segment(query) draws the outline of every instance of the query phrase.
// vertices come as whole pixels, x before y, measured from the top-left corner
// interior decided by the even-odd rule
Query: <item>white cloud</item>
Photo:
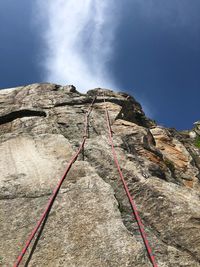
[[[38,0],[37,4],[38,8],[37,16],[38,16],[41,24],[42,21],[43,29],[44,43],[46,48],[45,51],[43,66],[45,70],[45,81],[61,84],[73,84],[81,91],[87,91],[89,88],[100,87],[116,89],[115,82],[107,66],[107,62],[112,58],[115,30],[117,26],[117,9],[116,1],[112,0],[52,0]]]

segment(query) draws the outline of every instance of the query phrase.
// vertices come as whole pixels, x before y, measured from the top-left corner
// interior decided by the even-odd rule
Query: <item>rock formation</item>
[[[115,147],[122,170],[138,209],[159,267],[177,266],[200,267],[200,151],[189,134],[162,127],[146,117],[139,103],[132,97],[124,93],[118,93],[100,88],[88,91],[87,94],[81,94],[72,86],[60,86],[52,84],[34,84],[0,91],[0,247],[0,266],[12,266],[45,207],[50,195],[64,171],[67,163],[78,147],[82,139],[84,123],[84,115],[94,95],[98,96],[89,119],[89,134],[84,151],[72,167],[55,201],[33,253],[29,250],[24,258],[22,266],[79,267],[145,267],[152,266],[149,260],[135,220],[115,166],[109,142],[104,110],[105,106],[102,94],[104,92],[112,126]]]

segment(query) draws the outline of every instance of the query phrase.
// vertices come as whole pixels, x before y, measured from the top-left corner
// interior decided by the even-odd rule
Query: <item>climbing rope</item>
[[[92,110],[93,105],[96,99],[96,95],[93,99],[92,103],[91,103],[85,116],[84,129],[84,133],[83,137],[82,142],[77,151],[72,157],[68,164],[66,169],[62,177],[55,188],[49,200],[45,209],[35,227],[31,233],[29,237],[16,262],[14,265],[14,267],[18,267],[22,260],[34,237],[39,229],[46,216],[50,210],[51,207],[54,202],[62,184],[66,177],[71,167],[76,160],[77,160],[78,156],[83,149],[87,138],[88,138],[88,119]]]
[[[113,155],[115,163],[117,168],[122,182],[127,196],[129,200],[132,210],[138,225],[139,229],[141,235],[148,254],[150,260],[153,266],[154,267],[158,267],[158,265],[156,263],[155,258],[152,252],[152,250],[150,246],[145,232],[144,227],[141,220],[135,203],[131,195],[128,187],[124,177],[121,170],[117,156],[114,145],[113,140],[113,132],[112,132],[110,120],[108,111],[105,99],[105,94],[104,94],[105,114],[106,116],[107,126],[109,133],[109,139],[112,150]]]
[[[44,221],[51,208],[51,207],[54,202],[62,184],[66,177],[73,164],[77,159],[81,151],[83,151],[86,140],[88,137],[89,117],[92,110],[93,105],[97,97],[94,97],[93,101],[92,101],[85,116],[84,128],[84,132],[82,142],[77,151],[72,157],[68,164],[66,169],[62,177],[55,188],[49,200],[45,209],[35,227],[31,233],[14,266],[14,267],[18,267],[20,264],[33,239],[35,236],[41,225]],[[139,229],[141,235],[147,251],[149,257],[153,267],[158,267],[155,261],[155,258],[153,254],[146,235],[142,222],[138,213],[136,205],[132,198],[126,182],[122,173],[118,160],[113,141],[113,137],[110,120],[108,111],[105,99],[105,95],[104,94],[105,112],[106,118],[109,135],[109,139],[112,149],[113,157],[119,173],[122,182],[133,211],[133,213],[136,219]]]

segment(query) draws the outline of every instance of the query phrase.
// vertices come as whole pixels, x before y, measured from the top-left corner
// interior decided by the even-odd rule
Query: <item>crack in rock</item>
[[[46,112],[43,111],[33,110],[24,109],[22,110],[13,111],[9,113],[2,116],[0,116],[0,125],[11,122],[19,118],[28,117],[45,117],[47,116]]]

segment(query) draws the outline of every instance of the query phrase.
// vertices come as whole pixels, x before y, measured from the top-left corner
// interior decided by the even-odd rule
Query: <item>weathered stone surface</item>
[[[195,127],[194,126],[194,130],[199,137],[200,135],[200,121],[198,121],[194,123]]]
[[[90,117],[89,138],[86,143],[84,155],[80,155],[77,161],[72,167],[51,210],[32,257],[25,256],[22,266],[32,266],[105,267],[134,266],[143,267],[152,266],[149,261],[135,221],[114,163],[108,137],[104,109],[107,104],[112,126],[114,143],[121,167],[132,195],[135,200],[158,264],[162,267],[175,266],[200,267],[200,153],[189,133],[180,133],[173,129],[168,129],[158,126],[145,116],[139,103],[132,97],[125,94],[99,88],[88,91],[86,95],[81,94],[72,86],[60,86],[52,84],[34,84],[29,86],[0,90],[0,220],[0,266],[12,266],[32,229],[44,209],[52,191],[63,173],[66,165],[79,146],[83,133],[85,113],[94,95],[98,95]],[[105,93],[106,103],[102,100]]]

